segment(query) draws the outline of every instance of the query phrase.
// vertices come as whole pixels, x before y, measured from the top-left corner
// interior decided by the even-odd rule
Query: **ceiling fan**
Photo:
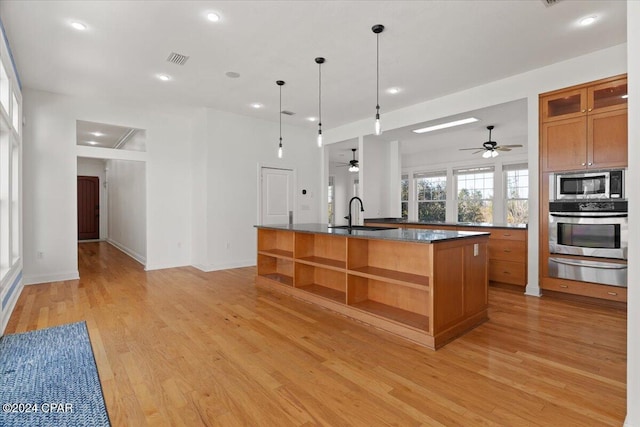
[[[497,145],[497,142],[491,140],[491,133],[495,126],[491,125],[486,127],[489,131],[489,139],[482,144],[482,148],[463,148],[459,150],[476,150],[472,154],[483,152],[482,157],[485,158],[490,158],[498,156],[498,151],[509,151],[513,148],[524,147],[520,144],[504,145]]]
[[[351,150],[353,153],[353,159],[351,160],[347,163],[340,164],[339,166],[348,166],[349,168],[349,172],[358,172],[359,170],[359,163],[357,159],[355,158],[355,154],[357,149],[353,148]]]

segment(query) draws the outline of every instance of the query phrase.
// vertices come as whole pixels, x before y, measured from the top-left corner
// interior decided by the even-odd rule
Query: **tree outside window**
[[[458,211],[457,217],[458,222],[490,223],[493,222],[493,168],[476,168],[478,169],[459,170],[455,172],[457,180],[458,201],[457,205]]]
[[[446,220],[446,173],[440,173],[436,174],[419,174],[413,175],[416,181],[418,216],[418,221],[437,221],[442,222]]]
[[[506,218],[508,224],[524,224],[528,223],[528,185],[529,177],[527,165],[515,165],[505,166],[506,194]]]
[[[409,193],[409,182],[408,175],[402,175],[401,180],[401,214],[403,219],[408,219],[408,215]]]

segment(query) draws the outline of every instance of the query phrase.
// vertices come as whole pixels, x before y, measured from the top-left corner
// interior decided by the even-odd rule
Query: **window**
[[[402,175],[401,180],[401,215],[403,219],[408,219],[409,194],[409,180],[408,175]]]
[[[440,171],[441,172],[421,173],[414,174],[414,178],[416,186],[417,195],[418,221],[446,221],[446,187],[447,181],[446,172]]]
[[[517,164],[515,165],[507,165],[503,166],[506,192],[506,219],[508,224],[521,224],[528,223],[528,181],[529,177],[527,164]]]
[[[9,113],[9,79],[4,66],[0,60],[0,104],[4,109],[7,114]]]
[[[10,224],[9,220],[10,216],[10,162],[9,163],[10,147],[9,132],[0,131],[0,170],[2,173],[0,176],[0,277],[2,279],[11,266],[10,249],[11,236],[10,231]]]
[[[483,167],[479,168],[460,169],[453,172],[456,177],[457,191],[457,222],[493,222],[493,209],[494,167]]]
[[[13,127],[16,131],[16,132],[20,133],[20,109],[18,101],[15,94],[12,94],[12,123]]]
[[[331,225],[335,225],[335,176],[329,176],[328,193],[328,223]]]

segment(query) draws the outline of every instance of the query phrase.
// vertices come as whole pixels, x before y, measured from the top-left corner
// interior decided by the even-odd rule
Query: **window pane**
[[[443,222],[446,218],[446,202],[436,201],[426,201],[422,202],[418,202],[418,221],[439,221]]]
[[[403,219],[408,219],[408,202],[401,202],[401,214]]]
[[[528,200],[507,200],[507,222],[510,224],[524,224],[528,223]]]
[[[0,103],[7,113],[9,113],[9,79],[3,64],[0,61]]]
[[[484,173],[474,173],[457,175],[458,193],[458,222],[493,222],[493,172],[486,172]]]
[[[506,216],[508,224],[515,224],[528,223],[528,169],[518,169],[516,170],[510,170],[506,172],[506,186],[507,192],[506,196],[507,200],[506,207]]]

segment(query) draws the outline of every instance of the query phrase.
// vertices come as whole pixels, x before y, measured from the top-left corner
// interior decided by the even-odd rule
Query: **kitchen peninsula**
[[[487,320],[488,246],[488,233],[459,231],[397,228],[360,227],[365,229],[330,227],[323,224],[257,225],[258,241],[256,285],[294,296],[387,331],[435,350],[460,335]]]

